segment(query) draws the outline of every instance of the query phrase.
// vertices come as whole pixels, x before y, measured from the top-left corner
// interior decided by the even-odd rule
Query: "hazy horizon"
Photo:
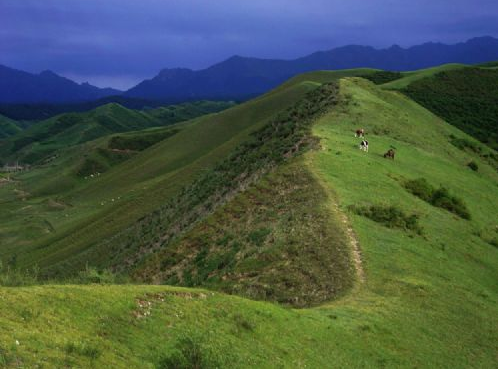
[[[78,82],[88,82],[96,86],[126,89],[147,78],[151,78],[164,68],[184,67],[194,69],[202,69],[235,55],[277,59],[293,59],[320,50],[327,50],[354,43],[383,49],[395,44],[405,47],[431,42],[451,44],[482,36],[498,37],[498,3],[489,0],[419,1],[415,4],[397,0],[374,0],[367,3],[357,0],[348,2],[317,0],[280,0],[269,2],[259,0],[236,2],[222,0],[215,3],[205,3],[198,0],[168,1],[149,0],[139,3],[131,0],[87,1],[46,0],[42,2],[34,0],[0,0],[2,23],[0,30],[0,64],[34,73],[47,69]]]

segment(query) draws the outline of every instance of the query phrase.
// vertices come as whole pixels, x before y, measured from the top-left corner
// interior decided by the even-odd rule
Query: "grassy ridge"
[[[72,165],[64,164],[66,160],[81,160],[76,152],[73,158],[61,158],[47,166],[21,175],[17,184],[0,187],[0,191],[6,210],[0,232],[0,237],[8,240],[7,245],[18,245],[19,264],[24,266],[37,264],[43,267],[70,260],[74,267],[60,269],[70,271],[77,265],[81,270],[87,262],[97,265],[108,263],[107,255],[101,253],[83,254],[90,248],[133,224],[136,220],[158,208],[205,169],[212,166],[227,155],[254,130],[261,126],[278,111],[285,108],[301,98],[311,88],[302,84],[297,84],[281,92],[257,99],[220,113],[207,116],[181,125],[181,131],[137,154],[98,177],[74,179]],[[41,205],[51,199],[67,205],[62,211],[48,211]],[[23,224],[33,225],[32,231],[20,233],[15,231]],[[20,200],[15,190],[30,194],[24,202]],[[50,223],[56,231],[52,232],[44,229],[45,220]],[[9,247],[2,247],[3,255],[9,255],[13,249]]]
[[[407,72],[402,72],[402,78],[395,79],[382,85],[386,89],[393,89],[397,90],[402,89],[406,87],[412,83],[426,78],[431,77],[438,73],[447,71],[464,69],[470,67],[464,64],[452,63],[434,67],[415,71]]]
[[[158,280],[168,279],[169,283],[188,285],[215,285],[227,291],[236,292],[258,298],[270,299],[302,306],[323,301],[341,293],[350,285],[349,264],[345,245],[340,229],[330,222],[320,204],[324,197],[310,175],[297,169],[288,169],[272,180],[290,197],[287,201],[287,209],[274,209],[278,193],[268,194],[268,212],[251,224],[248,219],[244,232],[237,235],[237,230],[232,230],[233,239],[215,240],[222,248],[210,251],[209,234],[224,234],[228,229],[204,233],[208,224],[213,224],[213,218],[196,226],[192,233],[188,231],[194,224],[277,165],[299,153],[313,142],[309,135],[310,126],[316,117],[337,104],[337,88],[331,83],[313,91],[291,108],[279,115],[253,134],[251,139],[241,145],[225,160],[182,191],[180,195],[118,236],[101,243],[94,249],[100,253],[105,249],[113,257],[107,260],[126,274],[147,255],[152,255],[152,264],[146,258],[145,265],[138,264],[142,278]],[[279,221],[280,216],[273,211],[290,213],[287,221]],[[184,262],[195,257],[199,269]],[[264,222],[274,222],[273,230],[262,227]],[[177,239],[185,229],[187,233],[178,244]],[[222,208],[217,213],[218,219],[225,212]],[[305,209],[295,206],[301,200]],[[270,185],[262,182],[260,189]],[[201,242],[190,243],[192,238]],[[296,246],[307,243],[306,248]],[[168,252],[157,253],[161,248]],[[282,197],[278,203],[284,203]],[[264,247],[267,238],[269,243]]]
[[[408,85],[402,91],[417,102],[465,132],[477,138],[496,150],[498,146],[498,131],[496,120],[498,113],[498,69],[467,68],[460,70],[448,71],[435,74],[433,77],[419,80]]]
[[[111,254],[116,255],[130,254],[126,264],[118,258],[116,264],[122,266],[137,262],[137,255],[143,258],[148,253],[153,255],[140,266],[137,275],[148,280],[163,281],[173,284],[210,286],[256,298],[276,300],[301,306],[326,300],[342,292],[349,286],[350,274],[344,235],[337,223],[327,218],[328,210],[321,204],[327,201],[316,180],[298,164],[286,166],[230,201],[234,194],[244,189],[268,171],[302,151],[311,141],[309,135],[310,124],[320,115],[337,105],[337,88],[332,83],[310,92],[307,97],[254,133],[254,137],[240,147],[226,160],[202,177],[168,205],[141,221],[137,226],[112,242],[121,248],[113,247]],[[227,205],[216,210],[214,214],[202,219],[215,208],[228,201]]]

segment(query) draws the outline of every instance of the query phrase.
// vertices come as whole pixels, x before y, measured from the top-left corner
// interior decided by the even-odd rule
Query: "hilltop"
[[[133,285],[45,285],[1,290],[0,361],[7,365],[146,367],[298,367],[473,367],[493,368],[497,356],[498,256],[495,208],[498,174],[483,154],[495,152],[399,92],[365,80],[375,75],[373,69],[343,72],[321,72],[305,74],[260,97],[224,111],[165,128],[177,131],[95,178],[76,179],[62,160],[15,177],[17,182],[0,187],[5,213],[0,232],[3,242],[2,261],[17,253],[15,262],[22,270],[37,265],[50,277],[66,278],[91,266],[110,269],[139,281],[173,284],[197,288]],[[369,153],[358,150],[354,129],[365,128],[370,145]],[[471,143],[479,152],[455,146],[455,139]],[[114,280],[97,272],[89,274],[94,282]],[[397,150],[394,162],[381,156],[390,148]],[[108,144],[113,136],[106,136],[85,145]],[[477,171],[467,166],[474,161]],[[228,296],[218,291],[244,296]],[[24,235],[15,232],[22,226]]]

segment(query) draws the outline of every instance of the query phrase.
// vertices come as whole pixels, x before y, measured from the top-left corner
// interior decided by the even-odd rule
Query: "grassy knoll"
[[[452,64],[446,64],[439,66],[430,68],[407,72],[402,72],[402,78],[395,79],[382,85],[387,89],[401,89],[406,87],[412,83],[419,80],[432,76],[440,72],[463,69],[468,67],[470,67],[464,64],[450,63]]]
[[[1,140],[19,133],[22,129],[16,124],[16,122],[8,118],[1,115],[0,116],[0,140]]]
[[[498,114],[498,70],[494,69],[474,68],[448,71],[438,73],[430,78],[426,78],[412,83],[401,91],[406,94],[414,100],[455,126],[480,140],[496,150],[498,146],[498,130],[496,122]]]

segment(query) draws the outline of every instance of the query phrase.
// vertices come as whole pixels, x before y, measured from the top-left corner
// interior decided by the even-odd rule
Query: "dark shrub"
[[[402,78],[403,75],[399,72],[385,71],[380,71],[367,75],[363,76],[363,78],[365,78],[371,81],[376,84],[382,84],[396,80]]]
[[[482,150],[478,145],[471,141],[467,139],[463,138],[452,138],[450,142],[452,145],[462,150],[468,149],[473,152],[479,154]]]
[[[478,171],[478,167],[477,163],[476,163],[473,161],[472,161],[468,163],[467,166],[474,171]]]
[[[497,248],[498,248],[498,238],[494,238],[490,240],[489,243],[491,245]]]
[[[272,231],[266,228],[260,228],[248,234],[248,240],[252,243],[257,246],[262,246],[267,237],[271,232]]]
[[[407,181],[404,186],[410,192],[414,195],[422,199],[428,203],[432,197],[433,191],[434,190],[431,185],[427,181],[427,180],[423,178]]]
[[[199,341],[198,339],[194,339],[189,337],[181,338],[176,345],[176,351],[160,360],[158,367],[158,369],[202,369],[219,368],[220,365],[217,361],[206,349]]]
[[[447,210],[465,219],[470,219],[471,217],[469,212],[462,200],[450,194],[447,188],[441,187],[438,189],[433,188],[423,177],[418,179],[412,180],[405,182],[404,186],[409,192],[436,207],[439,207]]]
[[[394,206],[370,205],[372,206],[353,206],[350,207],[352,211],[359,215],[364,216],[374,221],[382,224],[390,228],[400,228],[406,230],[410,230],[420,234],[422,233],[422,229],[418,223],[418,216],[415,214],[407,215],[400,209]]]

